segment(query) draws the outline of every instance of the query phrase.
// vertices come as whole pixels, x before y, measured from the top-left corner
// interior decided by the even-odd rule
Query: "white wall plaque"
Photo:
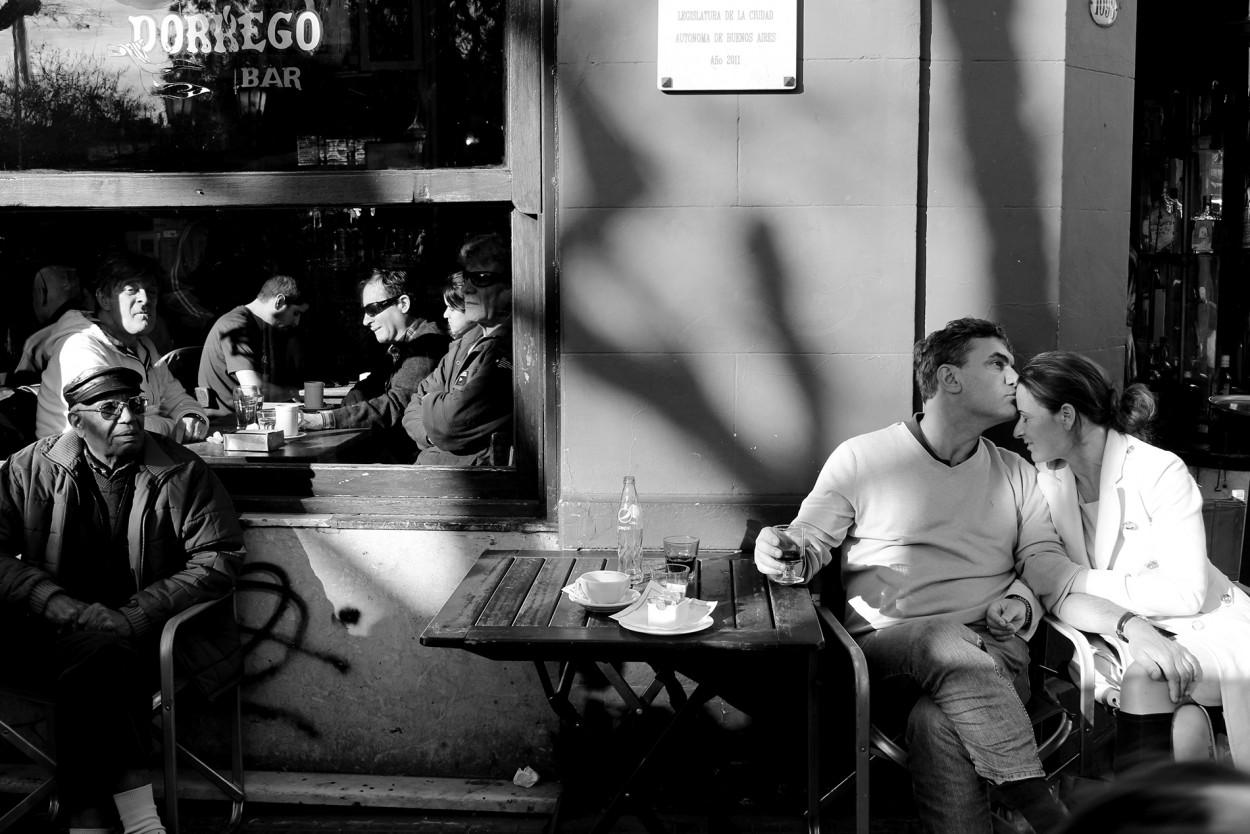
[[[797,0],[658,0],[658,88],[665,91],[792,90],[797,88]]]

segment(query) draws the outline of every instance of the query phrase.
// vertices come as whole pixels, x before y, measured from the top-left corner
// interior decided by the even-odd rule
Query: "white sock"
[[[166,834],[166,831],[158,815],[153,795],[153,789],[151,783],[128,791],[115,794],[113,798],[122,822],[124,834]]]

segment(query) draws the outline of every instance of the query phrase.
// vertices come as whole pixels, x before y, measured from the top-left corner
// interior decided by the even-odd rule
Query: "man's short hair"
[[[287,275],[274,275],[264,282],[255,298],[260,301],[267,301],[282,295],[285,299],[285,303],[289,306],[298,306],[304,304],[299,284],[295,278]]]
[[[511,267],[510,248],[499,233],[490,233],[471,238],[462,246],[459,255],[460,264],[468,271],[493,271],[505,276],[511,282]]]
[[[134,253],[127,250],[113,251],[105,256],[95,273],[95,293],[106,297],[116,295],[119,290],[128,283],[143,281],[158,289],[162,286],[165,276],[164,270],[158,262],[152,258]]]
[[[391,270],[374,268],[368,277],[359,282],[358,289],[358,294],[363,294],[364,289],[370,284],[376,281],[380,283],[388,298],[403,295],[412,296],[408,274],[405,270]]]
[[[973,340],[981,338],[997,338],[1011,351],[1011,345],[1001,325],[982,319],[967,317],[949,322],[944,328],[933,332],[915,344],[913,352],[913,364],[915,379],[923,402],[931,399],[937,392],[937,371],[943,365],[952,365],[962,367],[965,362]]]

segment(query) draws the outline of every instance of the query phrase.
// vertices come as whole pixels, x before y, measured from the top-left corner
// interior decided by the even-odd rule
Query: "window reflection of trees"
[[[507,0],[312,0],[325,28],[323,44],[311,55],[297,49],[166,55],[158,45],[148,57],[156,71],[139,59],[108,57],[109,36],[94,35],[106,24],[128,33],[124,13],[112,15],[62,2],[0,0],[0,37],[9,29],[14,43],[13,60],[0,60],[0,164],[11,169],[46,167],[101,170],[281,170],[297,168],[297,137],[316,136],[349,145],[327,160],[323,143],[320,163],[364,167],[366,141],[388,149],[368,167],[459,167],[503,164],[503,32]],[[303,4],[286,0],[226,4],[212,0],[188,0],[181,5],[182,15],[219,13],[225,7],[265,14],[299,10]],[[300,71],[300,90],[246,85],[240,73],[249,68],[263,80],[268,69]],[[210,93],[183,99],[151,95],[160,82],[203,85]],[[123,11],[161,19],[170,7],[160,4],[146,12],[138,2]],[[395,147],[410,146],[423,140],[416,153],[393,153]],[[369,38],[362,61],[362,35]]]

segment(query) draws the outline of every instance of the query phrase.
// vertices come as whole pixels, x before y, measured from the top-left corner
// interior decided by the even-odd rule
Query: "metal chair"
[[[242,754],[241,712],[241,681],[236,681],[221,697],[227,708],[229,725],[228,736],[231,760],[229,776],[213,767],[178,741],[177,714],[180,693],[189,685],[189,681],[178,677],[175,670],[174,649],[180,627],[216,606],[226,604],[234,606],[234,595],[230,594],[218,599],[194,605],[167,621],[162,630],[159,646],[160,690],[153,695],[152,703],[154,724],[159,724],[162,743],[165,829],[172,834],[179,832],[178,792],[179,780],[179,755],[232,805],[226,831],[232,831],[241,823],[245,796]],[[0,833],[48,800],[49,818],[54,819],[59,809],[56,793],[56,764],[53,751],[54,728],[51,723],[52,702],[42,693],[6,688],[2,693],[46,709],[46,738],[37,737],[29,730],[0,721],[0,737],[26,755],[42,772],[42,781],[0,818]]]
[[[174,377],[184,388],[190,396],[195,397],[198,378],[198,369],[203,349],[202,345],[175,348],[162,356],[157,361],[156,366],[166,366]]]
[[[830,608],[829,603],[837,604],[842,596],[839,588],[832,596],[826,592],[818,612],[830,646],[841,649],[849,663],[851,670],[848,682],[854,705],[854,768],[824,794],[821,800],[822,810],[854,788],[855,802],[856,834],[869,834],[870,762],[878,757],[907,768],[907,750],[896,739],[871,722],[869,704],[870,686],[867,662],[863,652]],[[1038,737],[1039,756],[1047,767],[1048,778],[1054,778],[1078,757],[1065,751],[1064,746],[1073,730],[1073,719],[1043,679],[1049,677],[1051,671],[1033,662],[1029,668],[1033,694],[1026,706]],[[1017,830],[1009,820],[996,813],[994,823],[996,831],[1009,832]]]

